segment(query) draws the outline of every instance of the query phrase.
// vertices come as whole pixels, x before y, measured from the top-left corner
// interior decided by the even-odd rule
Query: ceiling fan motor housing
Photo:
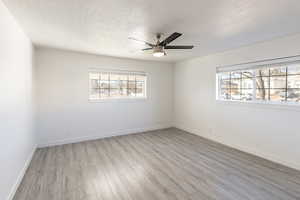
[[[158,46],[153,47],[153,52],[163,52],[164,50],[164,46],[156,45]]]
[[[164,50],[164,46],[156,45],[158,46],[153,47],[153,55],[157,57],[160,57],[166,55],[165,51]]]

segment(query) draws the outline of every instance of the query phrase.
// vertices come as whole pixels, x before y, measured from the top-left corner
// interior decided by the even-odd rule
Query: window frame
[[[294,61],[290,61],[264,64],[248,66],[249,67],[232,68],[228,70],[224,70],[220,71],[216,70],[216,98],[215,98],[217,102],[221,102],[239,104],[259,104],[264,105],[295,106],[298,110],[300,107],[300,101],[287,101],[288,97],[288,93],[289,89],[300,90],[300,87],[295,89],[296,88],[289,88],[288,84],[289,80],[288,77],[299,76],[300,78],[300,73],[296,74],[289,74],[288,68],[294,66],[292,65],[298,64],[300,68],[300,63],[299,59]],[[238,100],[233,100],[231,96],[229,99],[220,98],[222,89],[220,75],[223,73],[230,73],[229,82],[230,86],[229,87],[231,92],[231,72],[240,72],[248,70],[253,70],[253,78],[252,76],[253,84],[252,92],[253,100],[242,100],[242,97]],[[262,69],[267,68],[269,73],[268,76],[268,80],[269,86],[267,87],[268,95],[266,100],[256,100],[256,92],[257,88],[256,81],[257,77],[256,70],[258,69]],[[270,100],[270,91],[275,88],[271,88],[270,81],[271,83],[271,77],[285,77],[285,88],[281,89],[285,91],[284,101],[274,101]],[[285,69],[285,75],[271,75],[271,68],[278,68],[283,66]],[[241,86],[239,89],[241,90]],[[240,91],[240,95],[242,95],[241,93]],[[241,76],[242,77],[242,73]]]
[[[148,95],[149,75],[147,72],[141,71],[126,70],[110,69],[90,68],[88,71],[87,75],[88,77],[88,100],[90,103],[113,102],[129,102],[140,101],[144,101],[148,99]],[[118,97],[99,98],[95,99],[90,98],[91,88],[90,72],[91,73],[106,73],[121,74],[125,74],[127,75],[132,74],[137,75],[141,75],[145,76],[144,96],[129,96],[127,95],[123,97],[118,96]],[[136,81],[135,79],[135,83],[136,85]],[[128,79],[127,82],[129,81]]]

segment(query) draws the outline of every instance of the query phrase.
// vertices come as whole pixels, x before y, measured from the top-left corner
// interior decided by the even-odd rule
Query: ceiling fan
[[[162,41],[160,41],[162,34],[159,33],[155,35],[157,40],[156,44],[154,44],[144,41],[131,37],[127,38],[129,39],[144,43],[145,44],[149,46],[149,48],[142,49],[142,51],[152,50],[153,52],[153,56],[157,57],[161,57],[166,55],[166,53],[165,49],[191,49],[195,46],[184,45],[183,47],[182,45],[170,46],[169,44],[182,35],[182,33],[175,32],[172,34],[164,40]]]

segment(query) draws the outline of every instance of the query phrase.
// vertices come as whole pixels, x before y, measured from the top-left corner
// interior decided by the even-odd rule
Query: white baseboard
[[[300,170],[300,163],[295,162],[291,161],[284,160],[281,158],[280,158],[273,154],[264,152],[257,149],[255,149],[243,146],[237,144],[231,143],[227,141],[220,140],[220,138],[210,137],[209,138],[207,134],[202,134],[204,133],[200,130],[187,127],[183,125],[175,125],[174,127],[185,131],[208,139],[230,147],[241,151],[244,152],[249,153],[256,156],[260,157],[273,162],[298,170]]]
[[[126,135],[144,132],[168,128],[172,127],[172,125],[170,124],[160,124],[154,126],[148,127],[131,129],[123,130],[112,132],[108,132],[104,134],[98,135],[89,135],[80,137],[57,140],[52,142],[42,143],[37,146],[40,148],[52,146],[56,146],[59,145],[75,143],[86,141],[99,139],[117,136]]]
[[[23,178],[30,164],[34,154],[37,148],[36,146],[35,146],[30,154],[27,159],[24,165],[24,166],[19,173],[18,177],[9,194],[7,198],[7,200],[13,200],[14,197],[20,184],[21,184]]]

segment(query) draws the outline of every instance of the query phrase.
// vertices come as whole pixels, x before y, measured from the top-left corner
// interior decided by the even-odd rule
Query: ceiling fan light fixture
[[[156,57],[161,57],[166,55],[166,54],[163,47],[161,46],[157,46],[153,48],[153,56]]]
[[[153,55],[155,57],[161,57],[165,55],[165,53],[163,52],[154,52]]]

